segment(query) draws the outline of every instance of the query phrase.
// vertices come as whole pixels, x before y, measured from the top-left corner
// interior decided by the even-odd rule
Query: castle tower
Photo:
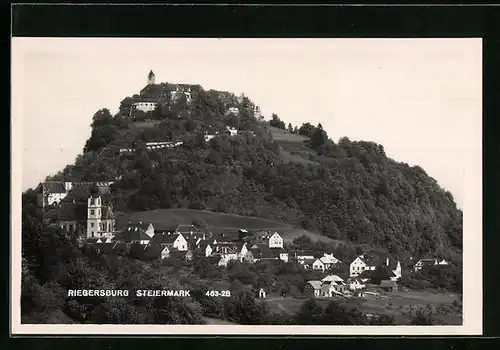
[[[95,197],[91,195],[88,199],[87,218],[87,238],[100,237],[102,234],[103,229],[102,228],[101,215],[102,217],[102,205],[100,196]]]
[[[147,77],[148,85],[154,85],[155,83],[155,76],[152,70],[151,69]]]

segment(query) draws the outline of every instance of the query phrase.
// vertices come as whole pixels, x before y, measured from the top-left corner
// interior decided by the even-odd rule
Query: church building
[[[111,207],[103,203],[101,196],[90,196],[86,203],[63,203],[60,208],[53,209],[45,213],[44,218],[45,222],[50,223],[55,223],[65,230],[82,238],[112,237],[115,231],[115,217]]]

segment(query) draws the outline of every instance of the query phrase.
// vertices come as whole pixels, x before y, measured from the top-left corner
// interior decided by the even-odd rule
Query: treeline
[[[337,144],[330,139],[321,125],[315,126],[305,122],[300,128],[289,126],[290,131],[309,137],[307,163],[284,161],[278,144],[274,142],[264,123],[254,118],[252,112],[253,103],[246,97],[239,105],[239,115],[227,114],[227,105],[213,92],[203,90],[191,105],[179,103],[174,107],[160,104],[147,118],[161,121],[153,127],[136,130],[126,115],[111,116],[108,111],[99,111],[94,118],[93,133],[86,146],[87,152],[55,177],[71,180],[98,180],[121,178],[113,186],[111,198],[117,210],[128,211],[139,211],[163,208],[182,208],[202,209],[281,220],[333,238],[376,247],[386,247],[395,256],[414,256],[437,255],[456,260],[462,249],[462,212],[456,207],[452,195],[443,189],[418,166],[411,167],[388,158],[382,145],[365,141],[355,142],[343,137]],[[183,140],[184,144],[178,148],[148,152],[142,143],[148,140]],[[129,156],[103,152],[104,146],[112,148],[128,144],[137,145],[135,154]],[[227,125],[254,132],[231,137],[223,133]],[[284,123],[275,115],[269,124],[284,128]],[[206,142],[203,135],[219,132],[219,136]]]

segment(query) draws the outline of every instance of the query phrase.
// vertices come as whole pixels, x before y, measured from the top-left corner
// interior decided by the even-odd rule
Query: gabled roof
[[[60,209],[59,207],[56,217],[58,221],[87,221],[87,205],[83,203],[63,203]]]
[[[324,282],[329,281],[344,282],[344,280],[340,277],[336,275],[329,275],[327,276],[320,281]]]
[[[155,233],[155,235],[151,239],[150,243],[151,245],[158,244],[173,244],[175,241],[179,236],[179,234],[173,234],[175,233],[170,234],[164,233]]]
[[[168,249],[168,248],[156,246],[146,246],[146,247],[143,252],[142,257],[142,259],[147,260],[151,260],[160,258],[163,250]]]
[[[300,251],[296,251],[294,252],[294,256],[298,257],[305,256],[310,256],[314,257],[314,255],[312,251],[306,251],[302,250]]]
[[[239,232],[223,232],[225,233],[220,233],[216,235],[215,239],[219,242],[220,241],[226,241],[230,242],[232,241],[236,241],[240,240],[240,236]]]
[[[178,225],[175,231],[178,233],[200,232],[196,226],[192,225]]]
[[[366,264],[366,265],[371,266],[377,265],[377,260],[375,257],[368,254],[364,254],[357,257]]]
[[[322,285],[322,282],[317,280],[311,280],[306,283],[310,285],[315,289],[320,289]]]
[[[127,228],[136,228],[136,227],[145,231],[149,228],[150,223],[149,222],[137,221],[129,221],[127,225]]]
[[[151,237],[145,233],[145,231],[137,227],[128,227],[128,228],[120,232],[115,236],[114,240],[117,241],[123,241],[127,242],[134,241],[147,241],[151,240]]]
[[[325,264],[334,264],[340,261],[334,257],[328,256],[324,256],[319,259]]]

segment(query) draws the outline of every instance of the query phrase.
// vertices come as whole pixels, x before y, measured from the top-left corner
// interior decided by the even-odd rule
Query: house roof
[[[320,281],[324,282],[329,281],[344,282],[344,280],[340,277],[336,275],[329,275],[327,276]]]
[[[380,283],[380,287],[393,287],[397,285],[395,281],[387,280],[382,280]]]
[[[338,262],[339,262],[339,260],[332,256],[324,256],[320,258],[321,261],[326,264],[334,264]]]
[[[360,278],[349,278],[348,281],[350,283],[355,283],[364,284],[361,280]]]
[[[313,256],[314,258],[314,255],[312,251],[306,251],[303,250],[299,251],[295,251],[294,254],[295,257],[308,256]]]
[[[65,185],[64,182],[49,181],[43,183],[43,188],[45,192],[52,193],[66,193]]]
[[[365,264],[369,266],[373,266],[377,264],[377,261],[376,257],[373,256],[368,254],[365,254],[358,256]]]
[[[439,260],[435,259],[421,259],[416,263],[420,263],[424,265],[433,265]]]
[[[161,233],[155,233],[150,242],[151,245],[156,244],[173,244],[175,241],[179,236],[179,234],[168,234],[163,232]]]
[[[322,285],[322,282],[317,280],[311,280],[306,283],[310,285],[315,289],[320,289]]]
[[[121,243],[112,242],[108,243],[97,243],[93,244],[94,247],[100,250],[101,253],[108,254],[125,254],[129,252],[129,249],[127,245]]]
[[[58,211],[57,216],[58,221],[87,221],[87,204],[81,203],[64,203]]]
[[[251,249],[252,254],[255,259],[275,259],[279,258],[279,252],[274,251],[271,249],[266,245],[259,244],[257,247]]]
[[[129,221],[127,225],[127,228],[137,228],[141,229],[145,231],[149,228],[150,223],[149,222],[139,221]]]
[[[225,232],[217,234],[215,238],[218,241],[228,241],[228,242],[232,241],[236,241],[240,240],[240,236],[239,232],[235,232],[231,231],[229,232]]]
[[[196,226],[192,225],[178,225],[175,231],[178,233],[182,233],[199,232],[198,228]]]
[[[114,240],[117,241],[123,241],[127,242],[134,241],[147,241],[152,240],[150,236],[146,234],[144,230],[137,227],[128,227],[128,228],[120,232],[115,236]]]

